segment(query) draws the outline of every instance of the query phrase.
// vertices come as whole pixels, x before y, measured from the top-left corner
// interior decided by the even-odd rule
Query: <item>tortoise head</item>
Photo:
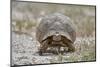
[[[53,40],[56,41],[60,41],[61,40],[61,36],[59,32],[56,32],[52,37]]]

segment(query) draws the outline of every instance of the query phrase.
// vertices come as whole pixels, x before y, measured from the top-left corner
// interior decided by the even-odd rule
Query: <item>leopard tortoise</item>
[[[64,15],[60,13],[53,13],[55,14],[50,14],[43,17],[40,23],[37,27],[36,34],[37,41],[39,41],[40,45],[39,54],[42,55],[42,53],[46,52],[46,50],[50,47],[57,47],[58,48],[58,52],[60,52],[61,47],[68,47],[68,51],[74,52],[75,50],[74,44],[73,44],[76,38],[76,35],[75,28],[70,18],[69,17]]]

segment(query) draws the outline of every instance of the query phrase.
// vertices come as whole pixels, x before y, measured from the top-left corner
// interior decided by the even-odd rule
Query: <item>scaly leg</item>
[[[44,51],[45,53],[47,49],[48,48],[47,43],[45,40],[40,47],[39,54],[39,55],[43,55]]]

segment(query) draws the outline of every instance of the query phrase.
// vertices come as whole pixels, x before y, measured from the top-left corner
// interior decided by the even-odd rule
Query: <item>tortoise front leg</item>
[[[65,43],[67,48],[68,46],[68,52],[74,52],[75,51],[75,47],[72,45],[74,44],[69,41],[64,39],[63,43],[64,41],[64,45]]]
[[[47,49],[48,48],[47,43],[45,40],[40,46],[39,53],[39,55],[43,55],[43,53],[45,53]]]
[[[75,48],[71,43],[69,44],[68,45],[68,52],[75,52]]]

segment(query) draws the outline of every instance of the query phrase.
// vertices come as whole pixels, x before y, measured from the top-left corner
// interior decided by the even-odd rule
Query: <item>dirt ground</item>
[[[12,32],[12,42],[11,46],[12,50],[12,65],[23,65],[36,64],[40,64],[55,63],[59,63],[70,62],[85,61],[94,61],[95,59],[95,38],[91,37],[93,38],[89,37],[91,38],[87,37],[89,38],[83,37],[85,38],[78,37],[75,42],[74,44],[75,44],[76,51],[73,53],[65,53],[62,55],[60,54],[56,55],[52,53],[46,53],[42,56],[41,57],[38,53],[38,51],[40,44],[36,41],[35,34],[36,33],[32,33],[33,35],[31,36],[24,33],[25,34],[19,34],[15,32]]]

